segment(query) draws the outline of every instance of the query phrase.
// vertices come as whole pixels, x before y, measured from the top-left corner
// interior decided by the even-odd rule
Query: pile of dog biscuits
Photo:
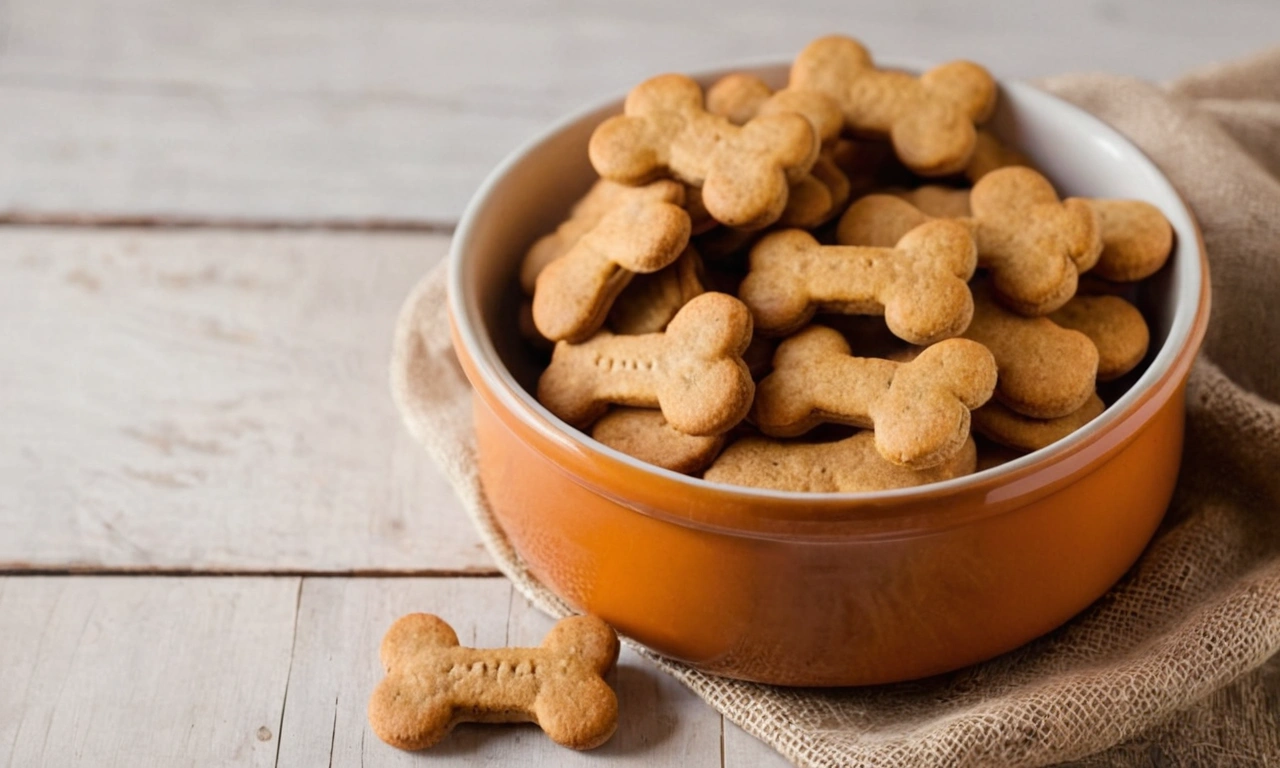
[[[1172,228],[1158,209],[1144,201],[1062,198],[1019,152],[981,127],[996,107],[997,86],[985,68],[969,62],[949,62],[917,76],[877,68],[862,44],[832,35],[810,43],[793,62],[787,87],[776,92],[753,74],[730,74],[705,91],[692,79],[675,73],[652,78],[629,92],[623,113],[597,126],[588,153],[600,178],[557,229],[532,245],[520,268],[521,287],[531,299],[520,327],[532,345],[552,351],[536,396],[553,414],[608,446],[661,467],[718,482],[793,491],[850,492],[914,486],[961,476],[1056,442],[1103,412],[1097,384],[1124,378],[1146,357],[1149,333],[1130,286],[1160,270],[1173,248]]]

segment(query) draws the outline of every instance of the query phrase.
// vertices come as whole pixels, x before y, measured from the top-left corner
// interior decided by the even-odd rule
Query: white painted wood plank
[[[771,747],[748,733],[732,722],[724,720],[724,768],[790,768],[792,763]]]
[[[449,738],[423,755],[401,752],[382,743],[366,726],[367,699],[382,674],[376,655],[382,635],[397,617],[413,611],[436,612],[452,624],[464,644],[481,646],[538,645],[553,622],[530,606],[501,579],[307,579],[304,585],[280,748],[280,768],[317,766],[413,766],[421,763],[532,766],[625,765],[648,766],[721,766],[721,717],[692,694],[626,649],[609,680],[617,692],[620,706],[620,729],[605,746],[582,754],[556,746],[533,725],[460,725]]]
[[[389,394],[387,372],[394,315],[410,287],[447,249],[445,237],[420,235],[136,230],[51,230],[0,228],[0,518],[0,569],[493,572],[490,561],[446,482],[402,427]]]
[[[290,657],[299,579],[0,577],[0,764],[11,766],[214,766],[273,766]]]
[[[627,88],[647,75],[773,55],[790,56],[812,36],[841,30],[863,38],[878,55],[940,60],[962,56],[978,59],[1006,77],[1030,77],[1076,70],[1111,71],[1159,79],[1276,43],[1280,3],[1264,0],[1206,3],[1189,0],[1101,0],[1090,3],[914,0],[865,0],[854,5],[828,0],[621,1],[499,0],[481,3],[400,0],[303,2],[164,0],[8,0],[0,9],[0,212],[193,216],[222,218],[453,221],[487,169],[538,127],[586,101]]]

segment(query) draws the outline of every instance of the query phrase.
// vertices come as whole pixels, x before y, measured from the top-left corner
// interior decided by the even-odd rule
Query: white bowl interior
[[[521,257],[534,240],[552,230],[596,178],[585,152],[591,132],[602,119],[621,110],[621,98],[570,116],[519,148],[494,170],[474,196],[454,237],[450,271],[450,304],[455,317],[466,318],[459,330],[483,374],[502,383],[497,392],[515,412],[543,417],[529,419],[536,428],[558,425],[548,436],[563,441],[576,441],[626,463],[641,464],[559,421],[535,401],[531,393],[538,374],[538,359],[520,338],[516,325],[522,298],[516,278]],[[1194,219],[1170,183],[1140,150],[1113,129],[1087,113],[1024,83],[1002,82],[1000,107],[988,127],[1026,153],[1064,196],[1141,199],[1160,207],[1176,232],[1175,252],[1164,269],[1138,286],[1130,296],[1143,310],[1151,329],[1151,348],[1144,366],[1103,393],[1111,402],[1107,412],[1073,435],[1046,448],[979,474],[1009,472],[1068,446],[1117,417],[1140,392],[1160,378],[1190,336],[1203,278]],[[695,77],[705,86],[727,72],[752,71],[778,88],[786,82],[787,64],[733,67]],[[778,497],[815,496],[757,489],[734,489],[740,493]],[[832,494],[847,497],[881,497],[912,493],[913,488],[867,494]],[[646,469],[685,482],[707,482],[643,464]],[[979,475],[971,475],[931,486],[960,486]]]

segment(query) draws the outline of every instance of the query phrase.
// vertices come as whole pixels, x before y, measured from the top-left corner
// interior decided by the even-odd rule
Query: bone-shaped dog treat
[[[845,121],[840,106],[830,97],[818,91],[787,88],[775,92],[759,77],[737,72],[722,78],[708,89],[706,97],[707,111],[722,116],[736,125],[743,125],[758,116],[788,112],[802,115],[809,120],[821,142],[826,143],[839,137]]]
[[[951,459],[969,436],[970,412],[990,399],[997,379],[996,362],[983,345],[963,339],[949,339],[930,346],[909,363],[852,356],[848,343],[838,331],[821,326],[811,326],[783,342],[774,355],[773,372],[760,383],[751,416],[756,426],[768,436],[795,437],[827,421],[874,429],[876,447],[888,461],[915,469],[926,469]]]
[[[583,198],[574,205],[568,218],[553,232],[540,238],[531,246],[522,262],[520,276],[521,287],[527,295],[533,296],[537,277],[545,266],[568,252],[581,237],[594,228],[604,216],[616,209],[637,201],[663,202],[681,205],[685,203],[685,187],[673,180],[660,180],[641,187],[632,187],[604,180],[598,180]]]
[[[933,176],[954,173],[966,168],[976,143],[975,125],[988,119],[994,109],[997,91],[993,78],[983,67],[962,60],[941,65],[917,77],[900,72],[876,70],[868,51],[856,41],[843,36],[828,36],[813,41],[799,55],[792,66],[789,88],[805,91],[817,91],[830,97],[841,107],[846,128],[860,133],[889,137],[900,160],[918,174]]]
[[[1173,229],[1159,209],[1145,201],[1084,198],[1097,215],[1103,250],[1089,274],[1120,282],[1131,282],[1143,279],[1158,271],[1168,259],[1173,247]],[[922,212],[934,217],[963,218],[970,217],[969,190],[932,185],[928,185],[909,191],[892,191],[893,195],[907,201]],[[913,225],[920,221],[917,217],[908,220]],[[854,240],[849,244],[864,244]]]
[[[654,465],[685,474],[696,474],[708,466],[724,446],[726,435],[700,436],[688,435],[672,427],[665,419],[660,411],[648,409],[620,408],[612,410],[596,422],[591,433],[594,439],[621,452]]]
[[[1143,201],[1132,200],[1090,199],[1089,203],[1097,215],[1102,233],[1103,250],[1092,272],[1106,279],[1121,282],[1132,282],[1148,277],[1160,269],[1168,259],[1173,247],[1173,229],[1159,208]]]
[[[1063,305],[1076,291],[1079,274],[1093,267],[1102,251],[1101,231],[1090,202],[1076,197],[1060,202],[1046,178],[1026,167],[1009,167],[987,174],[968,195],[972,216],[963,220],[969,226],[978,248],[978,265],[991,271],[995,289],[1008,306],[1025,315],[1045,315]],[[933,218],[901,199],[887,195],[870,195],[859,200],[841,217],[837,237],[841,244],[884,245],[896,235]]]
[[[775,222],[786,206],[789,186],[805,176],[816,160],[819,144],[809,120],[791,112],[761,116],[740,127],[704,109],[701,88],[691,79],[681,75],[662,75],[638,85],[627,97],[624,115],[612,117],[597,127],[588,146],[591,163],[602,177],[633,185],[667,174],[700,188],[706,209],[722,224],[744,228],[760,228]]]
[[[890,329],[900,338],[913,343],[927,344],[962,333],[972,313],[972,299],[966,281],[974,273],[975,245],[964,225],[950,221],[928,222],[902,236],[893,248],[822,246],[807,231],[787,230],[771,233],[754,246],[750,254],[750,271],[740,287],[739,296],[751,310],[758,330],[765,335],[784,335],[804,325],[818,310],[846,314],[883,314]]]
[[[972,439],[967,439],[951,459],[940,465],[924,470],[915,470],[891,463],[877,452],[871,432],[861,432],[843,440],[824,443],[802,443],[778,441],[765,438],[744,438],[730,445],[703,475],[707,481],[788,491],[820,492],[864,492],[916,486],[946,480],[972,473],[976,465],[976,449]]]
[[[608,317],[609,326],[617,333],[631,335],[661,332],[681,308],[695,297],[705,292],[702,279],[703,265],[697,252],[691,244],[674,263],[663,269],[653,273],[638,275],[631,281],[614,302]]]
[[[998,376],[995,395],[998,400],[1023,415],[1044,419],[1065,416],[1082,407],[1094,391],[1099,352],[1089,337],[1080,332],[1063,328],[1046,317],[1029,318],[1007,311],[994,300],[984,285],[974,289],[974,311],[972,321],[963,336],[987,346],[996,361]]]
[[[747,415],[754,393],[754,383],[742,356],[752,337],[752,316],[740,301],[724,293],[705,293],[688,302],[669,323],[665,332],[633,336],[617,336],[603,330],[582,344],[558,343],[550,364],[538,382],[537,399],[554,414],[574,426],[584,428],[604,414],[609,403],[660,409],[669,424],[689,435],[717,435],[729,430]]]
[[[1091,339],[1098,351],[1097,380],[1105,382],[1118,378],[1136,367],[1146,355],[1150,337],[1148,327],[1140,311],[1122,297],[1109,295],[1089,296],[1077,295],[1060,309],[1049,315],[1050,319],[1060,326],[1083,333]]]
[[[1105,403],[1094,393],[1079,409],[1061,417],[1050,419],[1036,419],[1022,415],[998,402],[990,402],[972,413],[974,431],[1001,445],[1025,451],[1030,451],[1045,447],[1067,436],[1094,419],[1105,410]]]
[[[537,277],[533,305],[535,325],[545,337],[554,341],[580,341],[590,337],[604,322],[612,303],[636,273],[654,272],[672,263],[686,248],[690,235],[690,218],[683,209],[670,203],[635,201],[609,212],[564,255],[546,266]]]
[[[617,725],[617,699],[602,676],[615,664],[619,650],[618,638],[609,626],[594,616],[578,616],[559,621],[538,647],[483,649],[461,647],[454,629],[437,616],[415,612],[395,621],[382,641],[380,655],[387,674],[374,691],[369,704],[369,721],[376,735],[394,747],[413,750],[427,748],[439,742],[458,722],[535,722],[558,744],[577,749],[591,749],[609,740]]]

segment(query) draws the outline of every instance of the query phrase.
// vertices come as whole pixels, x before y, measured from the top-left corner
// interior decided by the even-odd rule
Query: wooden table
[[[412,283],[445,255],[451,227],[483,173],[520,140],[573,105],[626,87],[650,73],[795,50],[809,38],[832,29],[849,29],[884,54],[979,58],[1007,77],[1096,68],[1156,78],[1276,42],[1280,5],[1270,0],[1230,3],[968,3],[963,11],[942,2],[766,3],[428,2],[208,3],[191,0],[6,0],[0,3],[0,573],[0,761],[13,766],[492,764],[782,765],[783,760],[629,652],[613,677],[624,713],[619,735],[595,754],[575,755],[551,745],[534,727],[468,727],[425,757],[400,753],[380,743],[365,727],[365,701],[379,674],[375,651],[382,631],[401,613],[426,609],[449,617],[466,644],[536,643],[550,625],[498,576],[446,483],[402,429],[387,392],[387,364],[393,316]]]

